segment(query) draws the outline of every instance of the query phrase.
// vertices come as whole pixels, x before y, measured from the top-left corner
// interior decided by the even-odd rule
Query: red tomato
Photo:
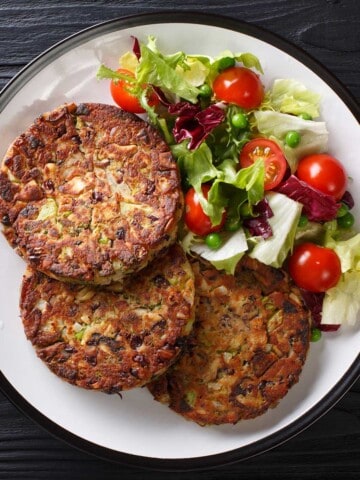
[[[246,143],[240,154],[240,166],[243,168],[250,166],[259,158],[263,158],[265,165],[265,177],[264,190],[272,190],[280,183],[284,176],[287,168],[287,163],[280,147],[273,141],[263,138],[256,138]]]
[[[116,81],[112,80],[110,84],[110,91],[114,101],[119,106],[124,110],[133,113],[144,113],[144,110],[136,96],[132,94],[129,90],[132,86],[131,82],[127,82],[124,80],[120,79]],[[130,77],[136,77],[132,72],[125,69],[118,69],[117,72],[121,73]]]
[[[341,275],[341,264],[338,256],[334,250],[308,242],[297,246],[289,260],[289,271],[292,278],[299,287],[312,292],[324,292],[337,284]]]
[[[337,200],[340,200],[346,190],[347,184],[347,175],[345,169],[337,159],[327,154],[312,154],[314,155],[309,155],[300,160],[297,171],[297,175],[299,179],[304,181],[314,188],[333,197]]]
[[[264,89],[262,84],[258,75],[248,68],[235,66],[226,69],[217,76],[213,83],[213,90],[216,98],[223,101],[235,104],[243,108],[248,109],[255,108],[260,105],[264,97]]]
[[[220,225],[213,226],[209,217],[204,212],[199,201],[199,197],[193,188],[190,188],[185,195],[185,212],[184,219],[187,226],[192,232],[200,236],[204,236],[214,232],[220,231],[224,225],[226,220],[226,214],[224,211]],[[202,191],[206,199],[211,185],[205,184],[202,187]]]

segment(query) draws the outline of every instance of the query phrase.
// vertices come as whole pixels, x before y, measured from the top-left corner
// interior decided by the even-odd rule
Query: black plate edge
[[[360,353],[345,374],[320,402],[288,426],[265,438],[243,447],[223,453],[208,456],[179,459],[164,459],[139,456],[115,451],[95,444],[73,434],[49,419],[32,406],[25,398],[21,396],[0,371],[0,389],[19,410],[55,437],[84,452],[105,460],[130,466],[158,471],[193,471],[214,468],[245,460],[275,448],[300,433],[329,411],[346,393],[360,376]],[[147,13],[120,17],[93,25],[67,37],[46,50],[29,63],[10,80],[0,93],[0,112],[24,85],[46,65],[65,52],[95,37],[117,30],[153,23],[181,23],[200,24],[228,29],[251,36],[266,42],[295,58],[312,70],[332,88],[349,109],[356,119],[360,122],[360,107],[352,93],[323,65],[302,49],[284,38],[259,26],[225,16],[194,11],[164,11],[156,13]]]

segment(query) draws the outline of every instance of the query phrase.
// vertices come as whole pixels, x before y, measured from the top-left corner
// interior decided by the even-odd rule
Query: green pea
[[[212,89],[211,88],[208,84],[205,83],[199,87],[199,91],[200,91],[198,96],[205,98],[211,97],[212,93]]]
[[[235,64],[235,59],[232,57],[224,57],[220,59],[218,63],[218,70],[221,71],[234,66]]]
[[[306,120],[312,120],[312,116],[309,114],[305,112],[298,115],[298,116],[303,119]]]
[[[296,131],[288,131],[285,137],[285,142],[289,147],[294,148],[298,146],[301,140],[301,135]]]
[[[298,227],[303,228],[301,227],[305,227],[308,223],[308,219],[306,215],[301,215],[298,222]]]
[[[346,213],[346,214],[338,218],[337,219],[337,223],[340,228],[349,229],[354,225],[355,220],[353,215],[349,212]]]
[[[230,232],[234,232],[238,230],[239,229],[241,225],[241,221],[240,218],[228,218],[225,225],[225,230]]]
[[[215,250],[219,248],[222,244],[222,240],[220,235],[217,233],[209,233],[205,238],[205,242],[207,246],[211,249]]]
[[[344,216],[349,212],[349,208],[346,204],[342,203],[337,212],[337,217],[339,218]]]
[[[233,126],[242,129],[244,129],[248,127],[248,120],[246,115],[242,113],[235,113],[231,118],[231,122]]]
[[[311,336],[310,338],[311,342],[316,342],[320,340],[322,335],[322,333],[320,329],[318,328],[312,328],[311,332]]]

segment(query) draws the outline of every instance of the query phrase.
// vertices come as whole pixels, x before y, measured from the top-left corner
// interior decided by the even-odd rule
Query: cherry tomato
[[[264,97],[264,89],[262,84],[258,75],[251,70],[244,67],[235,66],[226,69],[216,77],[213,83],[213,89],[216,99],[235,104],[246,109],[250,109],[258,107],[261,103]]]
[[[127,82],[124,80],[120,79],[116,81],[112,80],[110,84],[110,91],[114,101],[119,106],[126,111],[133,113],[144,113],[144,110],[136,96],[129,91],[132,86],[132,82]],[[117,72],[134,78],[135,76],[131,71],[124,69],[118,69]]]
[[[243,168],[250,166],[259,158],[263,158],[265,165],[265,177],[264,190],[272,190],[280,183],[284,176],[287,168],[287,163],[280,147],[273,141],[263,138],[256,138],[246,143],[240,154],[240,166]]]
[[[210,218],[204,212],[199,201],[199,197],[193,188],[190,188],[185,195],[185,213],[184,217],[185,223],[190,230],[197,235],[204,236],[214,232],[220,231],[224,226],[226,219],[226,214],[224,211],[220,225],[213,226]],[[204,184],[201,189],[206,199],[210,189],[210,185]]]
[[[346,190],[347,184],[347,175],[345,169],[337,159],[327,154],[313,154],[305,157],[300,160],[297,171],[297,177],[307,183],[312,187],[335,198],[336,200],[340,200]]]
[[[341,264],[338,255],[331,249],[307,242],[295,248],[289,260],[289,272],[294,281],[299,287],[312,292],[324,292],[330,288],[334,287],[339,281],[341,274]]]

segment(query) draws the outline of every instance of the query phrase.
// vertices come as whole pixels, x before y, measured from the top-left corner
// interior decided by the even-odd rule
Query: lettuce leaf
[[[119,61],[119,65],[123,68],[130,71],[135,74],[139,61],[135,53],[128,51],[120,57]]]
[[[274,192],[269,192],[266,196],[273,214],[268,220],[272,229],[273,235],[265,240],[261,238],[260,239],[254,238],[255,244],[249,255],[263,263],[277,268],[281,267],[289,252],[292,250],[298,223],[302,209],[302,205],[282,194]]]
[[[303,113],[307,113],[313,118],[317,118],[319,114],[320,95],[309,90],[299,81],[292,79],[278,79],[274,81],[271,91],[270,89],[270,102],[273,109],[279,112],[297,115]]]
[[[349,239],[340,241],[336,241],[332,238],[328,238],[325,246],[332,248],[336,252],[340,259],[341,263],[341,269],[343,273],[351,270],[355,270],[360,271],[360,232],[358,234]]]
[[[210,71],[210,64],[208,64],[201,59],[194,56],[186,56],[186,67],[178,65],[176,68],[177,73],[183,77],[189,84],[193,86],[198,87],[205,83]]]
[[[196,150],[188,150],[186,141],[171,147],[172,152],[177,160],[183,178],[185,178],[187,183],[193,186],[198,195],[200,203],[204,211],[211,219],[213,225],[218,225],[221,221],[224,208],[234,203],[233,200],[239,201],[239,190],[241,194],[242,201],[248,201],[250,205],[254,205],[260,201],[264,195],[264,162],[260,159],[249,167],[237,170],[237,163],[231,159],[225,160],[215,167],[212,152],[208,145],[204,141]],[[201,189],[201,185],[212,180],[212,185],[207,198],[204,197]]]
[[[269,111],[255,111],[254,114],[256,128],[262,134],[276,141],[282,149],[291,169],[292,173],[296,171],[299,160],[305,156],[310,154],[326,152],[328,148],[328,133],[325,122],[306,120],[296,116],[268,110]],[[285,137],[288,131],[296,131],[300,134],[301,140],[298,146],[294,148],[287,146],[285,142]]]
[[[341,263],[342,277],[336,286],[326,292],[323,304],[323,308],[322,323],[331,324],[342,324],[347,323],[353,326],[359,317],[360,307],[360,235],[359,233],[348,240],[340,241],[335,241],[332,237],[327,241],[326,246],[334,249],[340,259]]]
[[[348,271],[344,273],[337,285],[326,292],[323,303],[322,318],[322,323],[333,325],[344,324],[355,325],[355,324],[359,318],[360,306],[360,298],[359,294],[360,288],[360,271]]]
[[[182,51],[171,55],[162,55],[155,47],[154,39],[150,39],[148,45],[140,44],[141,57],[136,70],[136,75],[137,81],[140,85],[149,84],[160,88],[192,103],[196,103],[199,92],[199,89],[190,83],[181,75],[175,70],[177,66],[185,67],[184,61],[185,55]]]
[[[213,250],[209,248],[203,240],[190,233],[185,237],[182,243],[185,250],[195,253],[207,260],[216,268],[219,270],[223,270],[229,274],[234,274],[236,266],[241,258],[248,249],[246,237],[243,229],[241,228],[232,234],[221,233],[223,242],[220,248]]]

